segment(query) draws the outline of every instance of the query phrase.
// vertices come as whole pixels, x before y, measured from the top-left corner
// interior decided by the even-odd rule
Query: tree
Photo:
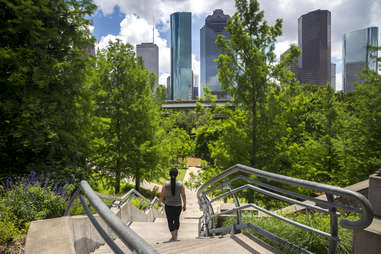
[[[1,0],[0,5],[0,138],[0,153],[1,175],[18,174],[24,174],[31,170],[57,172],[73,175],[87,168],[87,158],[89,151],[87,134],[90,127],[90,122],[88,111],[91,106],[89,102],[88,72],[91,68],[91,59],[87,55],[87,47],[94,42],[88,29],[90,22],[86,17],[91,16],[96,7],[90,0],[72,1],[61,0],[49,1],[36,0],[32,1],[18,0],[11,1]]]
[[[381,167],[381,88],[381,76],[379,70],[374,70],[367,68],[358,76],[363,80],[363,84],[356,84],[356,89],[346,96],[350,106],[349,110],[355,117],[359,119],[352,128],[355,128],[358,133],[357,135],[350,137],[350,140],[364,144],[356,149],[358,154],[361,159],[362,164],[358,171],[358,174],[363,175],[368,175]],[[381,50],[381,47],[369,47],[369,50],[377,51]],[[381,57],[374,59],[377,61],[379,68],[381,65]]]
[[[160,106],[152,93],[156,79],[155,75],[149,75],[148,69],[145,69],[141,58],[137,59],[132,46],[119,40],[110,43],[107,48],[97,53],[97,71],[99,78],[94,87],[96,91],[96,114],[99,120],[100,124],[96,131],[94,142],[95,152],[93,159],[95,166],[114,180],[115,194],[120,192],[120,182],[123,177],[130,176],[135,179],[135,188],[139,189],[141,180],[153,178],[160,170],[160,152],[158,132],[159,128],[159,110]]]
[[[217,65],[219,69],[218,77],[223,89],[233,96],[234,103],[243,107],[250,112],[250,116],[249,120],[251,126],[249,135],[251,139],[251,149],[250,162],[253,167],[257,164],[257,131],[258,105],[264,102],[266,97],[266,92],[270,83],[269,76],[272,70],[272,64],[275,60],[274,45],[277,36],[281,35],[281,20],[277,19],[274,26],[269,26],[264,19],[264,12],[259,10],[259,4],[257,0],[236,0],[236,4],[237,12],[228,21],[226,29],[231,34],[231,40],[227,40],[224,36],[220,35],[217,40],[218,46],[222,53],[217,60]]]

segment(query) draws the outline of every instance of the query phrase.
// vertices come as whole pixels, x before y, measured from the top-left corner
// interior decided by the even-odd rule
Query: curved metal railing
[[[69,217],[72,206],[80,204],[74,203],[75,199],[79,197],[81,203],[84,208],[85,212],[94,226],[105,241],[115,253],[122,254],[124,253],[116,244],[97,221],[94,217],[85,201],[84,196],[94,208],[100,216],[130,250],[134,253],[151,254],[158,252],[125,224],[121,220],[117,215],[112,212],[105,202],[103,202],[100,198],[112,201],[111,203],[107,203],[112,207],[120,207],[131,200],[135,196],[142,198],[137,208],[140,208],[143,201],[147,203],[147,206],[144,211],[147,211],[153,208],[155,203],[159,203],[157,197],[150,201],[133,188],[121,198],[112,197],[95,192],[86,181],[81,181],[79,189],[73,194],[68,207],[64,215]]]
[[[373,210],[369,200],[359,193],[345,189],[333,186],[285,176],[256,169],[239,164],[237,164],[214,177],[200,187],[197,192],[198,201],[203,214],[199,221],[199,236],[208,236],[215,233],[229,232],[236,233],[245,228],[250,228],[262,235],[294,249],[301,253],[312,253],[250,223],[242,224],[242,219],[241,210],[251,207],[268,215],[276,218],[300,228],[310,231],[325,237],[330,240],[329,249],[329,254],[336,253],[337,242],[341,240],[338,236],[338,218],[340,214],[336,209],[341,209],[345,211],[358,213],[360,217],[358,221],[352,221],[345,219],[341,219],[340,224],[343,228],[356,229],[364,228],[370,225],[373,219]],[[282,216],[252,203],[241,206],[236,193],[245,189],[249,189],[277,199],[302,206],[312,210],[325,213],[330,215],[330,233],[324,232]],[[265,183],[247,176],[254,176],[281,183],[304,188],[323,193],[325,193],[326,200],[308,196]],[[215,214],[212,205],[212,203],[230,195],[234,198],[235,208]],[[215,220],[219,215],[232,213],[237,212],[237,223],[231,226],[216,228]],[[352,200],[351,204],[357,204],[355,206],[339,203],[335,196]],[[244,180],[248,183],[237,188],[233,189],[231,184],[239,180]],[[211,199],[206,195],[217,190],[227,191]],[[227,177],[235,173],[244,173],[231,179]],[[307,202],[299,201],[306,200],[316,203]]]

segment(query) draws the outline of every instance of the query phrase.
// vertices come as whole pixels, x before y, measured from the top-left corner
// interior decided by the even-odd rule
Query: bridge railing
[[[148,203],[147,208],[149,205],[151,210],[155,203],[155,199],[151,202],[134,189],[131,190],[121,198],[112,197],[95,192],[86,181],[81,181],[79,189],[74,194],[71,199],[64,216],[70,216],[70,211],[73,205],[78,205],[74,202],[78,196],[86,214],[100,235],[115,253],[120,254],[124,253],[111,238],[106,232],[95,218],[91,212],[88,205],[86,203],[85,199],[87,199],[91,206],[93,206],[97,213],[129,249],[134,253],[150,254],[157,253],[157,251],[125,224],[122,221],[117,215],[112,212],[105,202],[103,202],[100,198],[112,201],[110,206],[114,206],[121,207],[124,203],[129,202],[134,195],[139,197],[143,200]]]
[[[370,225],[373,219],[373,210],[369,200],[359,193],[338,187],[285,176],[256,169],[246,166],[237,164],[212,178],[198,189],[197,194],[200,208],[203,212],[203,216],[199,219],[199,236],[209,236],[216,233],[238,233],[242,229],[249,228],[261,235],[293,249],[300,253],[312,253],[307,250],[300,247],[276,235],[254,225],[250,223],[243,224],[241,210],[249,208],[253,208],[263,213],[295,226],[322,236],[329,239],[329,254],[336,253],[337,242],[341,240],[338,235],[338,218],[340,214],[337,209],[358,214],[360,218],[356,221],[352,221],[345,219],[340,219],[340,225],[345,228],[352,229],[359,229],[364,228]],[[325,232],[301,223],[295,221],[252,203],[241,206],[236,193],[246,189],[250,189],[256,192],[293,204],[297,204],[312,210],[324,213],[330,215],[330,232]],[[272,185],[260,180],[260,178],[284,184],[308,189],[325,194],[326,200],[313,197],[291,191]],[[228,210],[217,213],[213,210],[212,203],[228,196],[233,198],[235,205],[233,209]],[[216,227],[216,218],[221,215],[234,213],[234,211],[237,215],[237,223],[226,227]],[[232,183],[239,180],[248,182],[247,183],[233,189]],[[211,199],[208,195],[216,192],[218,190],[226,191]],[[345,198],[345,200],[351,200],[350,205],[339,202],[337,197]],[[313,202],[304,202],[299,200],[307,200]],[[232,174],[238,175],[232,179]],[[256,179],[249,177],[254,175]]]

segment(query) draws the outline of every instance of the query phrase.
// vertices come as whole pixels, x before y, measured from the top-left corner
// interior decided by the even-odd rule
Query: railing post
[[[73,193],[73,194],[69,202],[69,204],[64,214],[64,216],[70,216],[70,212],[74,202],[76,198],[79,194],[80,190],[80,188],[77,188]]]
[[[209,204],[209,203],[208,199],[207,199],[205,194],[203,192],[202,197],[202,206],[204,217],[204,223],[206,236],[209,236],[209,229],[210,225],[209,224],[211,215],[210,217]]]
[[[240,225],[241,225],[242,221],[242,218],[241,209],[238,209],[236,210],[237,214],[237,224]],[[236,208],[240,206],[239,200],[238,199],[235,193],[231,193],[233,197]],[[233,229],[234,233],[233,231],[234,234],[241,233],[241,230],[237,230],[235,226]],[[230,192],[231,192],[232,188],[231,184],[229,183],[227,184],[226,184]]]
[[[337,244],[337,240],[334,239],[338,239],[338,220],[337,211],[336,207],[331,207],[330,209],[329,207],[330,219],[330,230],[331,236],[335,238],[330,240],[329,249],[328,253],[331,254],[335,254],[336,252]],[[329,193],[326,193],[327,201],[331,203],[335,202],[334,201],[334,197],[333,194]]]

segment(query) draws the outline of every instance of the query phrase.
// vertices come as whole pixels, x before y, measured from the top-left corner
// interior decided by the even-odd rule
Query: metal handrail
[[[242,224],[241,214],[241,210],[251,207],[256,209],[266,214],[301,228],[321,235],[330,239],[329,253],[335,253],[337,242],[340,240],[338,236],[338,225],[337,221],[340,214],[337,212],[337,208],[352,212],[360,213],[360,219],[356,221],[352,221],[345,219],[340,220],[340,226],[351,229],[359,229],[364,228],[370,225],[373,219],[373,210],[369,200],[359,193],[338,187],[285,176],[256,169],[239,164],[237,164],[212,178],[198,189],[197,194],[200,208],[203,212],[203,216],[199,221],[199,236],[203,235],[207,236],[214,233],[227,232],[238,233],[243,228],[256,228],[257,232],[284,244],[284,243],[304,253],[309,253],[309,251],[303,249],[262,229],[260,229],[250,223]],[[250,189],[261,193],[287,202],[296,204],[331,215],[330,216],[330,234],[297,222],[265,209],[254,204],[249,204],[241,206],[238,201],[236,193],[245,189]],[[242,173],[252,175],[269,180],[281,183],[308,189],[326,194],[327,200],[323,200],[286,190],[242,175],[230,179],[227,177],[235,173]],[[235,208],[216,214],[215,215],[211,204],[216,200],[232,195],[235,202]],[[233,212],[237,212],[237,223],[230,227],[215,228],[215,219],[222,214],[227,214]],[[334,195],[345,197],[355,200],[359,208],[341,204],[335,201]],[[259,186],[249,184],[245,184],[232,190],[231,183],[238,180],[244,180]],[[207,194],[215,191],[218,189],[226,191],[212,199],[208,198]],[[300,201],[289,197],[291,196],[315,202],[317,205]]]
[[[136,191],[129,191],[123,198],[116,198],[101,194],[94,191],[87,182],[83,180],[80,184],[80,188],[75,191],[70,201],[68,208],[65,213],[65,217],[70,215],[70,210],[76,197],[79,197],[87,215],[97,230],[105,241],[115,253],[123,253],[120,249],[94,218],[83,199],[82,193],[100,216],[113,231],[132,252],[132,253],[153,254],[158,252],[124,223],[120,218],[111,211],[101,199],[101,198],[118,201],[122,201],[130,197],[133,193],[143,197],[145,200],[149,200]]]

